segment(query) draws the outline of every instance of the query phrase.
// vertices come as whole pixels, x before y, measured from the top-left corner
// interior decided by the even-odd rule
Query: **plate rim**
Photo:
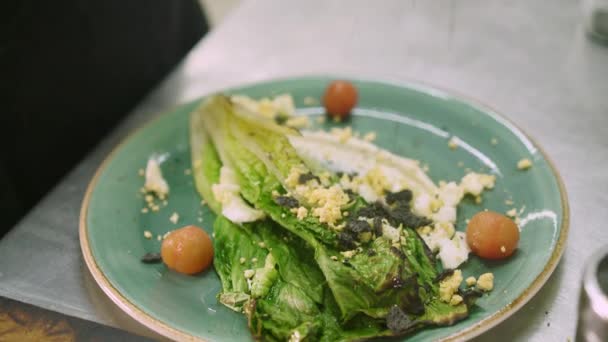
[[[513,301],[494,313],[471,326],[441,339],[438,341],[461,341],[471,339],[491,329],[511,316],[534,297],[547,281],[559,263],[565,249],[570,226],[570,212],[567,192],[562,178],[553,161],[538,142],[534,139],[524,130],[510,119],[493,108],[477,100],[447,88],[441,87],[417,80],[403,80],[399,81],[377,78],[351,77],[339,75],[295,75],[290,77],[270,78],[241,84],[199,96],[195,100],[174,106],[151,119],[122,138],[118,144],[113,147],[96,170],[85,191],[81,206],[79,220],[79,237],[81,249],[85,263],[89,271],[102,291],[122,310],[141,324],[165,337],[181,341],[208,341],[203,338],[195,336],[171,326],[147,313],[130,301],[115,288],[99,267],[93,256],[89,243],[88,230],[86,222],[91,196],[100,176],[118,151],[142,131],[151,126],[167,114],[173,113],[179,108],[193,104],[214,93],[227,92],[258,85],[292,81],[346,79],[357,82],[374,83],[412,89],[434,97],[437,91],[447,95],[447,99],[454,100],[464,103],[490,116],[511,131],[516,130],[531,142],[548,164],[550,170],[557,182],[562,209],[560,233],[550,257],[541,271],[527,288],[522,291]]]

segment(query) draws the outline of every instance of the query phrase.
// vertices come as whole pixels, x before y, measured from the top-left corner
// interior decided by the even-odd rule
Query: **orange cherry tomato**
[[[213,256],[213,248],[211,240],[208,234],[200,228],[192,225],[189,225],[171,232],[162,242],[161,251],[161,256],[164,263],[171,269],[180,273],[192,275],[201,272],[210,266]]]
[[[337,117],[341,119],[347,118],[350,114],[351,110],[357,105],[358,95],[357,90],[353,84],[347,81],[336,80],[329,84],[325,91],[323,102],[328,115],[332,117]]]
[[[490,211],[484,211],[476,214],[472,217],[467,226],[466,235],[467,242],[473,253],[482,258],[489,259],[502,259],[511,256],[517,247],[519,239],[519,229],[513,220],[499,213]]]

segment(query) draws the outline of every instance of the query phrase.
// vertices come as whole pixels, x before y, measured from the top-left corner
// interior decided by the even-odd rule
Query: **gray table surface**
[[[519,124],[544,147],[561,172],[569,194],[571,210],[571,229],[566,251],[561,262],[542,290],[516,314],[476,340],[563,341],[574,336],[578,295],[583,262],[595,249],[608,242],[605,211],[608,201],[608,49],[588,40],[582,31],[579,4],[574,1],[543,1],[531,0],[509,1],[468,0],[452,1],[310,1],[246,1],[223,23],[196,46],[187,57],[128,117],[0,242],[0,295],[54,310],[154,337],[152,333],[130,320],[106,299],[91,279],[82,261],[78,239],[79,209],[86,185],[103,158],[125,135],[159,113],[204,94],[227,87],[276,77],[330,73],[391,80],[420,80],[468,95],[490,105]]]

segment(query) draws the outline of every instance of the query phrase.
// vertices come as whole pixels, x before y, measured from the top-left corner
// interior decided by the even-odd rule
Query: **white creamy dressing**
[[[169,186],[167,182],[164,178],[159,164],[157,160],[151,157],[148,160],[145,171],[145,180],[144,187],[146,191],[155,193],[159,197],[163,198],[167,196],[169,192]]]
[[[364,175],[374,168],[379,167],[390,183],[391,191],[399,191],[405,187],[416,193],[435,194],[438,189],[432,181],[421,169],[418,161],[401,157],[379,148],[373,144],[357,138],[351,138],[342,143],[339,138],[329,133],[322,131],[302,131],[302,136],[289,136],[290,143],[296,148],[298,154],[307,164],[328,169],[335,172],[354,173]],[[365,194],[360,194],[368,201],[374,201],[378,198],[366,198]]]
[[[256,221],[265,217],[265,215],[263,211],[252,208],[240,195],[240,187],[234,171],[230,168],[226,166],[222,166],[220,170],[220,175],[219,184],[212,184],[212,191],[216,200],[221,203],[222,210],[222,214],[231,221],[235,223],[243,223]]]

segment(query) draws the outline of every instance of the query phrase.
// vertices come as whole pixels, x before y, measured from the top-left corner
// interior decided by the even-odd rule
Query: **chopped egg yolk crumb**
[[[452,137],[448,142],[448,147],[453,150],[455,150],[458,146],[457,141],[456,143],[456,138]]]
[[[465,175],[462,179],[460,184],[464,192],[470,194],[474,196],[479,196],[484,188],[491,189],[494,187],[496,178],[494,175],[481,174],[472,172]]]
[[[305,128],[310,126],[309,118],[306,116],[295,116],[287,119],[285,123],[287,126],[295,128]]]
[[[532,163],[530,159],[526,158],[519,160],[517,164],[517,168],[520,170],[524,170],[528,169],[532,167]]]
[[[465,283],[466,281],[466,285],[470,287],[475,285],[477,281],[475,277],[471,276],[467,278],[466,277]]]
[[[240,105],[248,110],[258,114],[264,117],[272,119],[278,112],[288,116],[291,116],[295,114],[295,107],[292,96],[288,94],[277,95],[274,99],[263,98],[258,101],[255,100],[246,96],[237,95],[231,96],[231,101]]]
[[[477,281],[477,288],[483,291],[490,291],[493,289],[494,285],[493,283],[494,279],[494,275],[491,273],[485,273],[481,275],[480,275]]]
[[[367,142],[371,142],[375,140],[377,136],[375,132],[369,132],[363,136],[363,140]]]
[[[170,216],[169,220],[174,224],[178,224],[177,223],[179,219],[179,215],[175,212]]]
[[[305,207],[301,206],[302,207],[297,208],[297,212],[296,213],[298,220],[302,220],[308,215],[308,211]]]
[[[447,303],[451,301],[453,295],[457,292],[460,285],[463,279],[462,274],[460,270],[454,270],[453,274],[440,282],[439,295],[441,300]]]
[[[367,182],[377,195],[383,195],[386,189],[390,189],[390,184],[387,178],[382,171],[380,167],[377,166],[373,168],[365,175],[364,180]]]
[[[302,206],[301,207],[295,208],[290,209],[290,212],[296,215],[296,216],[298,220],[302,220],[307,217],[308,213],[308,209]]]
[[[456,306],[460,304],[463,300],[462,296],[458,295],[453,295],[451,299],[450,300],[449,304],[453,306]]]
[[[355,255],[357,251],[355,250],[350,250],[348,251],[339,252],[346,258],[351,258]]]
[[[320,189],[314,190],[312,195],[309,198],[313,204],[315,202],[320,205],[312,210],[313,216],[319,217],[319,222],[332,225],[342,218],[342,211],[339,209],[348,202],[348,196],[342,190],[337,187],[332,187],[328,189]]]
[[[352,128],[350,127],[346,127],[342,129],[340,128],[332,128],[331,133],[333,135],[337,138],[340,143],[344,143],[350,139],[353,135]]]
[[[146,230],[145,232],[144,230],[144,237],[147,239],[151,239],[152,237],[152,233],[150,231]]]
[[[299,165],[297,166],[293,166],[290,170],[290,171],[285,180],[285,184],[290,188],[295,188],[299,185],[299,181],[300,175],[305,174],[309,171],[304,167]]]
[[[318,100],[315,98],[310,96],[306,96],[303,100],[303,102],[305,105],[309,105],[309,106],[318,104]]]
[[[344,192],[340,186],[336,185],[328,187],[324,187],[316,181],[310,181],[305,184],[299,184],[300,175],[305,174],[307,171],[301,166],[296,166],[291,169],[285,182],[288,187],[292,188],[295,194],[299,197],[304,199],[307,204],[311,207],[311,214],[319,219],[320,223],[326,223],[332,226],[342,218],[342,214],[341,207],[345,206],[350,200],[348,195]],[[300,220],[307,216],[309,211],[305,208],[299,208],[295,213]],[[323,179],[320,180],[323,184]]]
[[[245,278],[250,279],[255,275],[255,270],[251,269],[248,269],[244,271],[244,274]]]

